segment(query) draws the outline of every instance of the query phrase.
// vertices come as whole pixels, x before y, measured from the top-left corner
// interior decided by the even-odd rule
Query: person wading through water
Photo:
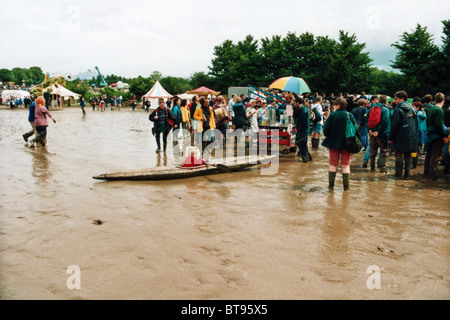
[[[172,127],[171,123],[173,122],[176,129],[176,124],[174,123],[175,119],[175,117],[171,110],[167,108],[165,103],[163,99],[159,99],[159,108],[155,109],[149,116],[150,121],[154,122],[154,130],[152,130],[156,138],[157,148],[156,152],[161,152],[161,145],[160,140],[161,132],[163,135],[163,149],[166,153],[167,145],[167,137]]]

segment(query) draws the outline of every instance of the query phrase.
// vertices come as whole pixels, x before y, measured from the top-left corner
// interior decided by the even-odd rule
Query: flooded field
[[[21,135],[29,130],[28,110],[0,110],[0,179],[0,299],[450,299],[450,177],[441,175],[438,181],[422,180],[423,157],[409,181],[395,180],[393,176],[393,156],[388,161],[389,174],[370,173],[367,168],[361,168],[363,154],[354,155],[349,192],[343,192],[342,179],[338,173],[334,192],[328,191],[328,152],[324,147],[312,152],[313,162],[305,164],[297,161],[295,154],[281,155],[278,174],[263,177],[257,166],[243,171],[173,181],[109,182],[94,180],[92,176],[106,172],[154,167],[172,163],[171,142],[166,156],[155,153],[156,147],[147,113],[141,110],[92,111],[89,107],[85,118],[77,107],[60,111],[51,111],[57,123],[49,123],[46,147],[28,148]],[[81,288],[70,290],[67,285],[69,266],[79,266]]]

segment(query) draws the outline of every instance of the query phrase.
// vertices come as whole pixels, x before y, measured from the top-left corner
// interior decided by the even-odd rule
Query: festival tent
[[[57,107],[62,108],[62,100],[68,100],[72,98],[75,100],[79,99],[82,96],[69,90],[61,85],[56,84],[51,86],[44,89],[44,92],[48,92],[53,96],[52,99],[52,105],[50,105],[54,108]],[[57,96],[61,97],[60,103],[58,107],[58,105],[57,100],[58,102]]]
[[[117,89],[119,89],[120,90],[129,88],[129,84],[127,83],[121,82],[123,81],[118,81],[116,84]]]
[[[30,96],[30,92],[23,90],[3,90],[1,96],[2,94],[2,101],[4,104],[11,99],[11,97],[15,98],[13,99],[20,98],[23,100],[25,97]]]
[[[91,80],[96,79],[98,74],[95,72],[89,69],[89,70],[83,73],[78,74],[72,77],[73,80],[79,79],[80,80]]]
[[[169,99],[173,97],[172,95],[165,90],[159,82],[160,81],[156,81],[156,82],[149,92],[147,92],[142,98],[143,105],[144,104],[146,100],[150,100],[151,106],[153,108],[157,108],[158,106],[158,99],[160,98],[165,99]]]
[[[195,96],[194,94],[182,93],[183,94],[179,94],[175,96],[178,97],[180,99],[185,99],[189,101],[191,101],[194,96]]]
[[[216,95],[216,96],[220,94],[220,92],[219,91],[215,91],[204,86],[202,86],[198,88],[187,92],[185,93],[191,94],[195,94],[201,96]]]

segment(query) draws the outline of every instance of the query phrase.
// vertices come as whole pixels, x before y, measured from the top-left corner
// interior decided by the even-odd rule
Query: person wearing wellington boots
[[[344,190],[345,191],[349,190],[349,186],[351,153],[345,149],[345,136],[347,117],[351,117],[350,118],[356,128],[356,122],[353,115],[346,111],[347,103],[344,98],[339,97],[335,101],[335,112],[331,113],[325,122],[323,129],[323,131],[325,138],[322,143],[323,146],[329,149],[329,189],[333,191],[339,160],[341,164]]]
[[[401,178],[404,170],[403,177],[406,181],[409,177],[411,164],[411,153],[417,152],[418,144],[418,125],[417,112],[409,102],[407,102],[408,96],[405,91],[399,91],[394,95],[397,106],[394,110],[391,120],[389,138],[389,143],[392,145],[395,152],[395,178]]]
[[[171,110],[167,108],[165,103],[163,99],[159,99],[159,108],[155,109],[149,116],[150,121],[154,122],[155,134],[157,144],[157,148],[156,152],[161,152],[161,145],[160,140],[161,132],[163,135],[163,149],[166,153],[167,143],[167,137],[169,133],[173,126],[169,123],[169,119],[175,121],[175,117]],[[174,127],[176,128],[177,126],[175,123]]]

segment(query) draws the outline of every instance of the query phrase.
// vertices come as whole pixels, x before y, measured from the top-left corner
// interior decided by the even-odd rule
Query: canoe
[[[126,171],[106,173],[91,177],[94,179],[111,181],[126,180],[168,180],[181,179],[199,176],[215,174],[238,171],[258,164],[270,162],[276,156],[247,156],[245,157],[238,157],[214,161],[197,167],[187,168],[175,165],[150,168],[146,169]]]

